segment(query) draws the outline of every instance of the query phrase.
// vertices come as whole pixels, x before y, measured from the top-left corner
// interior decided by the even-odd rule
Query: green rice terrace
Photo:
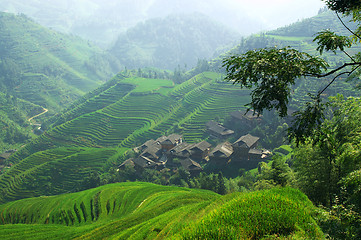
[[[0,206],[0,239],[7,239],[276,239],[292,239],[296,238],[309,239],[322,239],[323,234],[311,216],[314,212],[315,208],[305,195],[299,191],[291,188],[276,189],[247,193],[238,193],[222,196],[210,191],[175,187],[162,186],[149,183],[117,183],[99,187],[80,192],[49,197],[30,198],[7,203]]]
[[[149,139],[171,131],[180,131],[188,142],[193,142],[197,139],[202,137],[206,122],[217,117],[224,117],[229,113],[239,108],[248,101],[249,92],[245,90],[240,90],[220,80],[220,74],[208,72],[197,76],[173,88],[173,81],[161,79],[129,79],[118,76],[119,80],[117,84],[106,90],[95,98],[89,99],[82,106],[83,110],[95,105],[104,107],[95,111],[82,110],[87,113],[64,123],[47,132],[46,136],[59,141],[73,141],[80,138],[82,142],[76,143],[85,146],[110,146],[133,147],[145,139]],[[129,92],[129,85],[133,82],[138,85]],[[64,117],[70,114],[65,112]],[[118,95],[111,94],[116,91]],[[107,105],[106,102],[112,103]]]
[[[87,98],[83,98],[75,108],[65,112],[55,120],[53,127],[11,156],[9,160],[14,166],[0,176],[0,189],[4,192],[0,198],[1,202],[23,198],[39,196],[46,193],[57,194],[67,192],[71,189],[76,189],[77,183],[92,170],[97,171],[111,162],[116,162],[116,156],[128,149],[136,146],[149,139],[174,132],[181,133],[186,141],[192,143],[204,138],[205,123],[216,118],[225,118],[229,113],[238,109],[248,101],[249,90],[241,90],[221,80],[221,74],[207,72],[196,76],[180,85],[174,86],[172,80],[136,78],[129,78],[119,75],[109,82],[108,86],[89,94]],[[44,179],[36,185],[32,185],[32,179],[39,180],[39,176],[51,176],[51,172],[58,168],[63,169],[59,178]],[[69,185],[65,182],[74,177],[74,182]],[[47,182],[50,182],[47,189],[40,187]],[[78,168],[72,167],[75,162]]]
[[[103,172],[106,167],[118,162],[117,157],[127,150],[140,145],[147,140],[172,133],[182,134],[185,141],[191,143],[197,142],[207,137],[205,123],[211,120],[217,119],[221,121],[228,117],[229,113],[239,109],[249,101],[249,90],[239,88],[231,83],[223,82],[221,74],[212,72],[204,72],[176,86],[171,80],[128,77],[119,74],[99,88],[87,94],[61,114],[52,118],[47,131],[12,155],[8,161],[15,165],[0,176],[0,188],[3,193],[0,197],[0,203],[23,198],[40,196],[46,193],[52,195],[72,191],[81,185],[83,176],[88,176],[92,171]],[[50,176],[54,169],[61,169],[61,178],[51,177],[43,179],[38,176]],[[295,90],[295,95],[302,95],[300,87]],[[37,179],[38,185],[31,184],[33,179]],[[75,179],[70,185],[67,179]],[[74,163],[78,163],[77,168],[72,167]],[[47,188],[41,187],[48,182]]]
[[[267,178],[278,166],[291,183],[296,177],[288,172],[290,161],[293,157],[293,147],[286,145],[270,150],[282,158],[258,158],[269,162],[247,172],[230,160],[218,168],[205,161],[198,164],[203,171],[198,180],[185,170],[178,159],[172,159],[174,165],[166,169],[154,168],[158,183],[170,186],[139,182],[149,178],[136,178],[141,174],[151,172],[146,169],[141,173],[120,164],[139,160],[131,149],[140,146],[148,140],[170,135],[183,135],[180,139],[190,145],[205,140],[216,146],[222,140],[211,138],[206,126],[207,121],[214,120],[225,125],[231,124],[230,113],[239,110],[245,110],[244,104],[249,103],[251,90],[245,89],[224,80],[223,74],[196,68],[182,75],[178,80],[169,73],[143,75],[127,69],[111,78],[120,68],[119,62],[107,53],[76,37],[58,33],[41,27],[25,16],[0,13],[0,44],[1,59],[0,64],[0,90],[5,90],[6,94],[0,93],[0,127],[4,130],[1,134],[0,148],[7,149],[14,148],[9,158],[1,159],[0,178],[0,239],[213,239],[324,239],[325,235],[320,229],[325,211],[315,207],[305,194]],[[324,11],[319,18],[299,22],[277,30],[243,39],[231,52],[239,53],[261,47],[290,46],[312,54],[317,43],[312,42],[314,32],[326,18],[326,26],[335,24],[335,17]],[[294,110],[310,100],[308,93],[314,94],[328,84],[330,80],[309,78],[296,82],[289,107]],[[201,186],[200,182],[203,173],[214,180],[217,176],[223,180],[223,185],[233,189],[229,195],[220,195]],[[337,81],[321,96],[326,97],[340,93],[349,96],[360,95],[353,82]],[[337,66],[342,58],[337,55],[328,54],[324,55],[332,68]],[[220,70],[221,57],[207,64],[207,69]],[[50,117],[44,115],[36,119],[41,125],[28,120],[49,108]],[[227,167],[236,173],[234,180],[223,175]],[[6,141],[7,135],[22,137],[16,144]],[[275,127],[274,139],[286,128],[285,124]],[[192,180],[187,183],[181,175],[183,170]],[[267,132],[253,127],[250,131]],[[233,129],[238,135],[242,126]],[[251,182],[255,187],[245,188]],[[122,178],[128,174],[135,178]],[[350,51],[359,51],[358,47]],[[296,181],[292,186],[298,186]],[[136,181],[116,183],[122,181]]]

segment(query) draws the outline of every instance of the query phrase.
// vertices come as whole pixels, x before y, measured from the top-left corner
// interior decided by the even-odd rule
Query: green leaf
[[[320,52],[321,56],[324,50],[334,52],[336,55],[336,50],[339,50],[344,51],[345,48],[347,48],[351,47],[352,43],[352,39],[348,37],[344,36],[340,36],[333,32],[329,30],[326,30],[319,32],[317,36],[315,37],[313,41],[317,41],[318,46],[317,49]]]
[[[287,116],[287,106],[290,96],[291,86],[295,84],[295,79],[306,76],[316,76],[322,73],[328,65],[322,58],[315,57],[303,52],[298,51],[289,47],[283,48],[268,48],[253,50],[247,52],[241,55],[233,55],[228,57],[223,60],[223,65],[226,69],[227,73],[225,80],[231,81],[235,84],[239,84],[243,87],[250,88],[254,88],[251,95],[252,99],[248,106],[260,114],[265,109],[269,110],[274,109],[278,111],[280,116]]]

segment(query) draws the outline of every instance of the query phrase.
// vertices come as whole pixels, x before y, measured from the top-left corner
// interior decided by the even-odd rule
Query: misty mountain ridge
[[[0,13],[0,90],[17,97],[56,111],[67,105],[73,101],[78,97],[95,88],[121,69],[117,60],[99,48],[80,38],[56,32],[45,28],[37,24],[24,15],[17,15],[6,13]]]
[[[236,41],[240,38],[239,34],[205,15],[198,13],[193,14],[182,14],[170,15],[164,18],[155,18],[139,23],[134,27],[129,29],[124,33],[120,35],[115,43],[109,51],[118,58],[121,63],[128,68],[151,67],[174,70],[178,66],[188,66],[185,68],[194,67],[199,59],[209,59],[214,57],[221,51],[225,51],[236,44]]]
[[[65,33],[72,33],[97,43],[104,48],[110,46],[117,38],[119,34],[134,26],[138,23],[145,20],[158,17],[165,17],[171,14],[190,14],[196,12],[209,16],[233,29],[236,29],[241,35],[246,35],[268,29],[262,17],[256,16],[247,10],[246,6],[237,3],[235,8],[233,1],[207,0],[174,0],[170,1],[166,0],[124,0],[120,1],[114,0],[108,0],[105,2],[101,0],[81,0],[77,1],[67,0],[55,0],[49,1],[29,0],[25,1],[21,0],[0,0],[0,11],[4,11],[14,13],[23,13],[30,17],[40,24]]]

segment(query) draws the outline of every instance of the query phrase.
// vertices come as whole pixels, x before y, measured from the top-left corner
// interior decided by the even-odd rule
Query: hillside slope
[[[43,108],[38,105],[29,102],[15,97],[8,94],[0,93],[0,154],[5,150],[15,149],[23,145],[27,142],[34,136],[32,133],[33,128],[28,120],[31,117],[42,112]]]
[[[172,15],[165,18],[159,18],[148,20],[142,23],[137,24],[135,27],[128,29],[126,33],[121,34],[110,51],[114,55],[117,57],[122,64],[129,68],[150,67],[173,70],[179,66],[183,67],[186,64],[188,68],[195,66],[199,59],[208,59],[214,56],[215,52],[220,50],[233,43],[238,38],[238,34],[211,20],[210,18],[200,14],[195,14],[191,15]]]
[[[15,165],[9,170],[0,176],[0,189],[4,192],[0,198],[1,202],[44,194],[46,182],[41,181],[35,186],[29,186],[31,179],[46,178],[51,177],[51,169],[58,168],[57,161],[61,161],[64,177],[51,180],[59,187],[50,194],[56,194],[69,191],[65,182],[76,170],[72,164],[79,157],[78,161],[84,165],[76,165],[80,172],[89,165],[98,164],[102,167],[114,154],[104,154],[102,160],[98,163],[92,160],[86,161],[86,157],[72,153],[72,157],[68,158],[67,149],[81,148],[90,154],[94,151],[112,149],[116,152],[118,147],[125,148],[132,148],[151,138],[157,138],[164,134],[176,132],[183,135],[184,139],[189,143],[196,142],[205,137],[206,122],[217,118],[221,119],[227,117],[229,113],[238,109],[248,100],[249,91],[236,89],[231,84],[220,81],[220,74],[209,72],[205,72],[175,87],[171,80],[163,79],[149,79],[117,75],[114,79],[108,82],[107,87],[96,90],[75,107],[54,119],[53,127],[11,156],[8,161]],[[61,156],[56,156],[53,151],[58,151]],[[93,170],[101,172],[101,167]]]
[[[223,81],[222,74],[213,72],[204,72],[178,85],[167,79],[153,79],[119,74],[106,84],[86,95],[68,109],[47,122],[48,131],[33,141],[9,158],[9,162],[14,164],[13,168],[0,176],[0,188],[3,193],[0,197],[1,202],[42,195],[45,191],[44,182],[30,188],[28,182],[41,176],[49,177],[49,169],[56,169],[57,158],[52,151],[59,151],[65,176],[72,176],[73,161],[66,160],[79,158],[82,165],[78,169],[85,169],[89,166],[96,165],[95,172],[102,171],[102,166],[118,153],[118,148],[132,148],[141,144],[150,139],[173,133],[182,134],[187,143],[194,143],[206,138],[206,122],[217,119],[222,122],[232,111],[239,110],[249,101],[249,90],[239,88]],[[296,86],[294,93],[295,97],[292,102],[296,107],[308,99],[305,91],[314,91],[328,83],[327,79],[321,80],[308,79]],[[70,154],[72,158],[66,158],[67,154],[66,148],[83,149],[91,155],[92,150],[105,149],[112,149],[112,154],[105,154],[98,165],[92,160],[87,163],[82,155]],[[356,93],[350,84],[340,81],[330,90],[350,94]],[[53,181],[58,187],[50,194],[56,194],[69,191],[64,185],[66,177]],[[277,39],[284,44],[290,43],[297,44],[295,38],[283,40]],[[275,38],[264,34],[255,40],[270,39],[275,42]],[[314,47],[308,37],[305,46]],[[90,175],[88,171],[82,176]],[[41,155],[42,161],[37,161]],[[314,89],[306,88],[311,85]],[[245,44],[252,39],[245,40]],[[28,194],[23,194],[24,190]]]
[[[332,52],[325,52],[320,56],[317,50],[317,43],[313,41],[319,31],[328,29],[342,35],[346,36],[350,35],[349,31],[345,28],[338,18],[335,13],[329,10],[325,10],[318,15],[272,31],[253,35],[247,38],[243,38],[238,45],[227,53],[223,54],[218,58],[213,61],[212,66],[215,70],[221,68],[224,56],[242,54],[247,51],[262,48],[267,48],[278,47],[276,48],[290,47],[325,59],[330,66],[330,69],[338,67],[343,61],[349,61],[349,59],[344,53],[340,52],[337,55]],[[297,109],[304,103],[310,100],[308,93],[316,94],[320,90],[324,88],[333,78],[333,76],[322,78],[307,78],[299,79],[295,85],[291,102],[291,108]],[[345,77],[339,77],[327,90],[324,97],[332,96],[338,93],[348,96],[356,96],[360,94],[359,89],[355,88],[357,82],[347,82]],[[356,45],[346,50],[351,55],[361,51],[361,47]],[[343,18],[343,22],[351,29],[355,29],[355,23],[349,22],[350,18]]]
[[[243,194],[238,193],[233,195],[221,196],[209,191],[172,187],[161,186],[147,183],[119,183],[100,187],[81,192],[50,197],[27,199],[0,205],[0,239],[226,239],[260,239],[267,236],[282,237],[302,239],[322,239],[322,232],[311,217],[314,207],[307,197],[297,190],[286,188]]]
[[[43,27],[35,23],[24,15],[16,15],[0,12],[0,91],[5,92],[49,109],[50,112],[58,111],[82,95],[98,86],[112,76],[115,72],[119,71],[119,64],[107,54],[83,40],[77,37],[61,34]]]

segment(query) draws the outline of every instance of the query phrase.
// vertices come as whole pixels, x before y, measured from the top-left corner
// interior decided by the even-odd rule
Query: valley
[[[313,41],[314,35],[322,28],[331,28],[340,34],[349,34],[331,10],[321,9],[318,15],[272,31],[241,37],[200,14],[171,16],[144,21],[120,34],[110,49],[102,49],[91,42],[71,34],[60,33],[42,26],[23,14],[0,13],[0,239],[323,239],[327,236],[343,239],[358,239],[360,218],[360,158],[359,147],[360,120],[358,70],[354,68],[349,76],[319,78],[315,77],[300,78],[288,89],[290,93],[287,116],[282,119],[275,110],[266,109],[262,112],[248,111],[250,101],[256,96],[254,90],[261,81],[250,87],[224,80],[227,72],[224,66],[227,57],[242,54],[262,48],[289,47],[312,54],[316,53],[317,43]],[[289,128],[294,124],[292,114],[306,108],[318,92],[334,80],[332,85],[323,92],[320,101],[328,103],[319,107],[327,110],[313,136],[300,143],[289,137]],[[322,55],[331,70],[340,67],[348,57],[332,51]],[[357,54],[361,49],[356,45],[347,50],[347,54]],[[352,29],[358,28],[357,21],[349,24]]]

